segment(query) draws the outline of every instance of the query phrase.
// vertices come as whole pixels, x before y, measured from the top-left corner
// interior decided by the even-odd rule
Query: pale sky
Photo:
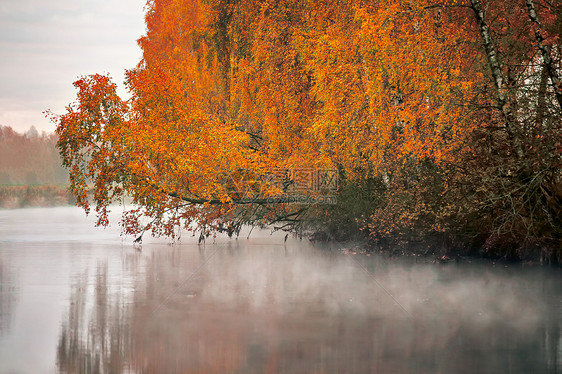
[[[120,88],[119,93],[126,97],[126,92],[123,88],[124,70],[135,67],[140,60],[141,52],[135,41],[145,33],[144,10],[145,0],[0,0],[0,125],[10,126],[19,132],[24,132],[34,125],[39,131],[53,132],[56,127],[42,114],[47,108],[58,114],[64,113],[66,105],[75,100],[76,91],[72,84],[79,76],[97,73],[109,73]]]

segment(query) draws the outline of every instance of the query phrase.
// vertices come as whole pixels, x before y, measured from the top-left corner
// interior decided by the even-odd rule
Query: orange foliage
[[[263,224],[300,218],[302,207],[268,203],[264,198],[281,193],[280,187],[260,179],[272,170],[302,168],[338,168],[349,184],[363,179],[366,175],[382,179],[393,214],[386,215],[374,207],[370,227],[380,225],[382,232],[393,232],[392,226],[411,227],[422,218],[433,223],[430,230],[443,231],[443,221],[455,213],[443,200],[460,180],[458,174],[445,170],[461,168],[467,157],[479,153],[478,133],[493,127],[505,116],[503,132],[511,137],[511,142],[502,141],[506,148],[525,146],[518,128],[514,126],[504,88],[490,91],[490,76],[478,26],[472,12],[481,1],[447,1],[437,4],[429,0],[354,1],[286,0],[271,2],[252,0],[233,2],[226,0],[152,0],[147,2],[147,34],[138,40],[144,55],[138,66],[128,72],[127,86],[133,97],[125,102],[118,97],[108,77],[97,75],[82,78],[75,83],[79,91],[77,103],[70,106],[66,114],[53,118],[58,123],[59,144],[79,204],[88,210],[86,191],[92,183],[101,224],[107,223],[106,209],[110,202],[129,194],[142,208],[125,215],[125,229],[131,233],[150,228],[155,232],[172,236],[177,225],[194,230],[193,222],[210,231],[227,227],[230,233],[242,224]],[[520,19],[519,15],[498,11],[496,2],[489,6],[500,26],[494,36],[502,42],[514,39],[508,26]],[[501,44],[497,51],[519,56],[535,56],[533,49]],[[245,200],[231,188],[246,176],[252,176],[246,183],[254,201]],[[541,31],[550,30],[558,18],[540,9]],[[408,190],[417,183],[439,183],[438,188],[427,188],[414,193]],[[555,38],[545,34],[540,42],[550,49]],[[139,225],[138,218],[144,214],[154,219],[146,226]],[[516,71],[503,66],[506,77]]]

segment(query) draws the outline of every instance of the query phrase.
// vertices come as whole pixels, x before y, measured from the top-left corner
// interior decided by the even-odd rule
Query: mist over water
[[[173,246],[166,241],[146,238],[141,250],[132,247],[132,238],[121,238],[117,227],[104,230],[93,227],[93,220],[74,208],[0,211],[0,373],[80,372],[155,373],[494,373],[562,372],[562,276],[559,269],[488,263],[440,264],[417,263],[413,260],[344,254],[340,245],[318,246],[292,238],[284,243],[282,234],[271,235],[268,231],[255,231],[249,238],[207,240],[204,246],[198,246],[195,238],[185,237]]]

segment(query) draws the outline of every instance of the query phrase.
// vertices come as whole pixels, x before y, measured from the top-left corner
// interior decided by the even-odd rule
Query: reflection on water
[[[72,286],[68,315],[63,322],[57,349],[57,362],[60,372],[81,373],[120,372],[123,367],[122,360],[125,352],[121,351],[128,333],[126,315],[121,295],[111,292],[111,286],[108,282],[108,270],[107,263],[98,265],[92,295],[92,300],[88,300],[89,290],[87,273],[77,278]]]
[[[5,265],[0,256],[0,337],[9,332],[12,315],[12,311],[17,291],[16,288],[16,283],[12,269]]]
[[[40,244],[11,235],[10,243],[0,240],[0,317],[12,314],[12,320],[30,313],[17,306],[37,294],[32,290],[35,280],[25,269],[45,266],[43,251],[61,263],[58,275],[48,279],[42,290],[65,289],[65,295],[49,307],[58,311],[59,319],[44,321],[58,329],[54,336],[22,328],[10,329],[0,337],[0,372],[125,373],[495,373],[562,372],[562,276],[559,270],[517,266],[506,267],[487,263],[434,265],[391,261],[374,256],[347,256],[336,250],[314,248],[306,242],[290,240],[283,246],[283,236],[269,236],[267,232],[259,232],[249,240],[218,240],[201,248],[189,240],[180,245],[170,246],[158,241],[147,244],[139,251],[113,237],[115,231],[103,232],[97,240],[90,232],[88,244],[66,237],[67,246]],[[52,346],[51,362],[31,368],[2,353],[10,350],[6,343],[30,338],[13,338],[18,335],[32,334]],[[76,224],[73,214],[68,224]],[[56,300],[60,293],[50,292]]]

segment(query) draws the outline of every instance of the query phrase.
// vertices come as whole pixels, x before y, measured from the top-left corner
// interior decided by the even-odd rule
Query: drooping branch
[[[195,205],[204,205],[202,204],[218,205],[225,204],[225,202],[218,199],[212,199],[196,198],[185,196],[172,192],[166,191],[163,189],[158,189],[158,191],[167,195],[171,197],[176,198],[188,203]],[[272,199],[256,198],[233,198],[232,203],[236,205],[261,204],[272,204]]]
[[[445,4],[442,3],[438,4],[434,4],[425,6],[424,9],[436,9],[455,8],[471,8],[471,6],[466,4]]]

